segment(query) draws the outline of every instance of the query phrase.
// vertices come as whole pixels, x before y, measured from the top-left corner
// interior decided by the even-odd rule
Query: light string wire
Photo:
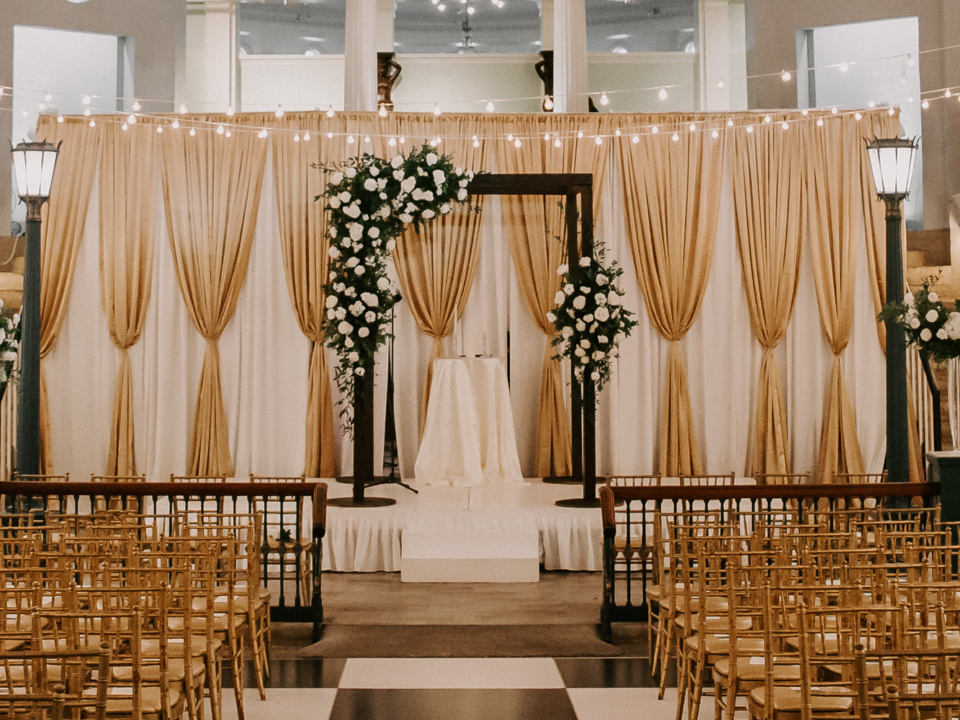
[[[661,96],[661,100],[667,99],[667,90],[687,87],[681,84],[660,84],[624,89],[595,91],[573,94],[548,96],[544,95],[497,98],[453,100],[446,99],[444,105],[479,105],[489,110],[490,104],[513,102],[542,101],[549,97],[555,102],[558,97],[595,97],[605,106],[604,98],[614,95],[657,91]],[[936,48],[930,48],[913,53],[903,53],[864,59],[838,62],[802,69],[806,72],[841,68],[899,59],[915,64],[914,55],[923,55],[960,49],[960,43]],[[719,79],[718,84],[779,77],[785,82],[793,81],[798,71],[785,69],[777,72],[750,74],[740,77]],[[131,101],[135,113],[142,102],[172,105],[176,111],[176,101],[139,98],[107,98],[95,95],[82,94],[83,103],[88,106],[95,100]],[[52,94],[33,90],[19,91],[12,86],[0,85],[0,101],[5,95],[16,92],[20,95],[36,96],[43,95],[44,101],[41,106],[52,100]],[[946,93],[948,98],[953,96],[959,85],[920,92],[922,99],[932,100]],[[394,105],[423,105],[418,102],[396,103]],[[180,114],[186,114],[185,105],[180,103]],[[277,112],[281,117],[285,110],[278,105]],[[439,108],[439,101],[433,103],[436,112]],[[233,115],[233,107],[226,114]],[[298,111],[310,111],[307,107]]]

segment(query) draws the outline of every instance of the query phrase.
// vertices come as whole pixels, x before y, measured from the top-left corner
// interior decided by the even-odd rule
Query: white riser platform
[[[536,529],[514,530],[435,530],[403,529],[401,537],[401,582],[539,582],[539,533]]]

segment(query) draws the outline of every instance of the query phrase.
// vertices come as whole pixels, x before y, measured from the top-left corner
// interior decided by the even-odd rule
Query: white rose
[[[377,181],[377,188],[382,191],[386,186],[388,181],[386,178],[382,178]]]
[[[338,233],[337,229],[334,225],[329,228],[329,234],[331,238],[336,238]]]
[[[569,339],[573,333],[573,329],[567,326],[562,329],[561,333],[564,339]]]
[[[371,192],[377,190],[377,185],[376,181],[372,178],[368,178],[368,179],[364,181],[364,189]]]
[[[337,320],[344,320],[346,317],[346,310],[342,307],[336,308],[335,315]]]
[[[564,292],[561,290],[556,293],[555,298],[555,304],[558,305],[562,304],[564,302],[565,296]]]
[[[928,322],[934,322],[939,318],[939,314],[935,309],[931,309],[926,313],[925,318]]]
[[[919,328],[921,323],[920,322],[919,318],[914,317],[911,321],[910,324],[911,328],[915,329]]]
[[[597,371],[595,371],[591,373],[591,379],[596,382],[600,380],[600,373]]]
[[[590,257],[585,256],[580,258],[579,265],[582,267],[587,267],[591,264],[591,260]]]
[[[374,226],[368,230],[368,236],[374,239],[378,238],[380,235],[380,229]]]
[[[405,210],[408,214],[413,213],[417,211],[418,207],[415,203],[408,203],[405,209]]]
[[[573,307],[579,310],[584,308],[586,299],[582,295],[578,295],[573,301]]]
[[[377,280],[377,287],[381,290],[386,290],[389,286],[389,279],[382,277]]]
[[[459,166],[455,168],[455,173],[458,177],[463,175],[463,168]]]
[[[568,266],[565,264],[561,264],[557,269],[557,274],[562,276],[568,272]]]
[[[328,276],[331,281],[336,279],[337,275],[337,273],[333,271],[330,271]]]
[[[603,286],[609,282],[609,278],[602,274],[598,274],[596,278],[597,284]]]
[[[928,295],[928,299],[932,302],[934,303],[938,301],[939,297],[937,293],[931,291]]]
[[[912,293],[907,293],[904,297],[904,302],[909,305],[913,304],[914,300],[914,297]]]
[[[585,295],[589,295],[591,292],[591,288],[587,286],[580,286],[580,291]]]
[[[348,360],[351,362],[356,362],[359,360],[359,356],[357,352],[352,352],[348,354]]]
[[[346,191],[342,191],[337,197],[341,202],[346,203],[350,202],[351,198],[351,194]]]
[[[337,248],[332,246],[328,249],[328,254],[330,257],[335,259],[339,257],[341,254]]]
[[[399,168],[403,163],[403,157],[398,154],[391,160],[391,166],[394,168]]]
[[[335,209],[339,208],[341,204],[340,200],[336,197],[333,197],[328,200],[328,204],[331,208]]]
[[[594,352],[592,357],[595,361],[599,361],[605,358],[605,354],[601,351],[598,350]]]
[[[556,317],[552,312],[548,312],[546,315],[546,319],[551,323],[555,323],[556,321]]]
[[[362,313],[364,309],[362,303],[354,303],[349,307],[350,313],[356,317]]]
[[[331,177],[331,183],[335,185],[341,183],[343,179],[343,173],[338,171],[334,173]]]
[[[592,334],[596,332],[598,326],[598,322],[593,322],[589,327],[589,332]]]
[[[377,317],[376,313],[372,311],[368,311],[364,316],[366,322],[371,323],[375,322]]]
[[[352,167],[348,167],[344,169],[344,174],[345,174],[347,178],[353,178],[356,174],[356,169]]]
[[[603,335],[602,335],[597,338],[597,339],[600,344],[607,344],[609,341],[607,336]]]
[[[582,348],[586,349],[590,347],[590,343],[588,339],[585,339],[581,340],[580,345]]]
[[[595,312],[595,316],[598,321],[603,322],[609,319],[610,315],[607,307],[603,306],[598,308]]]
[[[451,206],[448,204],[443,204],[440,209],[441,214],[448,214],[451,210]]]
[[[398,181],[402,181],[405,177],[405,173],[401,170],[397,170],[392,173],[394,174],[393,175],[394,179]]]
[[[601,293],[597,293],[594,298],[596,303],[601,306],[606,304],[607,298],[605,294]]]
[[[936,335],[939,339],[943,340],[947,339],[948,336],[946,330],[942,327],[937,331]]]
[[[370,293],[362,293],[361,296],[362,301],[369,307],[377,307],[379,304],[379,298],[376,294]],[[382,281],[386,278],[381,278]]]
[[[576,356],[581,357],[585,356],[585,351],[580,346],[576,347],[574,352]]]
[[[445,181],[446,177],[443,171],[439,169],[433,171],[433,178],[436,185],[441,185]]]
[[[337,283],[334,287],[334,289],[338,292],[343,292],[345,289],[345,285],[342,283]]]
[[[369,329],[365,327],[361,327],[358,331],[358,333],[359,337],[363,338],[367,337],[370,333]]]
[[[358,376],[364,376],[365,374],[365,369],[362,367],[358,367],[354,368],[354,373]]]
[[[563,292],[567,295],[569,295],[573,293],[575,288],[572,284],[566,284],[563,289]]]
[[[338,299],[334,296],[329,296],[326,300],[326,308],[335,308],[338,303]]]
[[[589,357],[585,356],[581,357],[581,363],[584,364],[588,364],[589,362]]]
[[[327,318],[330,320],[334,320],[337,318],[337,314],[335,310],[331,309],[327,311]]]
[[[360,210],[358,206],[354,204],[345,207],[343,212],[350,217],[356,219],[360,214]]]
[[[586,330],[586,326],[584,322],[580,320],[576,320],[576,328],[578,332],[582,332]]]
[[[390,239],[386,244],[386,249],[387,251],[391,251],[395,248],[396,244],[396,240]]]
[[[404,192],[409,193],[416,187],[416,177],[408,177],[401,182],[401,188]]]
[[[399,214],[399,218],[404,224],[411,223],[413,219],[412,216],[406,213]],[[391,247],[387,249],[392,249]]]
[[[382,192],[380,193],[379,194],[379,198],[383,200],[386,200],[388,197],[386,193]]]
[[[424,199],[424,194],[422,190],[418,188],[416,188],[412,191],[411,195],[412,199],[418,201]]]
[[[362,238],[364,230],[363,226],[358,223],[352,223],[350,229],[350,238],[353,240],[359,240]]]
[[[359,262],[358,258],[354,257],[350,257],[346,262],[346,267],[351,268],[357,266]]]
[[[361,265],[362,266],[357,266],[354,271],[356,275],[360,276],[364,274],[365,272],[365,268]]]
[[[354,347],[354,343],[351,338],[347,337],[346,339],[345,337],[344,343],[345,347],[350,348]]]
[[[426,201],[431,202],[435,199],[433,192],[429,190],[428,190],[423,193],[423,197]]]
[[[587,314],[583,319],[585,323],[592,323],[595,317],[591,314]]]
[[[423,211],[422,216],[425,219],[430,219],[434,217],[435,213],[432,209],[427,209]]]
[[[920,334],[920,339],[925,342],[930,340],[932,336],[931,332],[928,328],[924,328]]]
[[[353,326],[349,323],[345,321],[341,321],[338,326],[338,332],[343,335],[348,335],[353,331]]]
[[[462,188],[458,191],[457,198],[460,201],[464,201],[467,196],[467,190]]]
[[[435,165],[438,160],[438,156],[433,153],[428,153],[425,158],[428,165]]]

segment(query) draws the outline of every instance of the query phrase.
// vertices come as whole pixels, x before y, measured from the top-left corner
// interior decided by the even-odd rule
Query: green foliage
[[[914,293],[908,293],[902,303],[889,302],[885,305],[878,316],[879,321],[892,322],[903,329],[907,344],[914,346],[923,354],[927,355],[936,362],[942,362],[960,356],[960,313],[948,311],[937,293],[932,289],[938,279],[934,275],[924,279],[922,287]]]

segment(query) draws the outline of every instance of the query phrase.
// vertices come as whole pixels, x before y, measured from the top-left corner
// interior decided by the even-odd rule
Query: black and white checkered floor
[[[266,701],[260,701],[256,690],[247,689],[244,698],[246,720],[488,720],[602,720],[618,719],[674,720],[676,708],[676,690],[671,688],[660,702],[647,658],[479,658],[348,659],[326,658],[322,659],[274,659],[271,663],[271,678]],[[231,691],[224,690],[224,720],[237,719]],[[713,718],[713,698],[704,698],[699,720]]]

